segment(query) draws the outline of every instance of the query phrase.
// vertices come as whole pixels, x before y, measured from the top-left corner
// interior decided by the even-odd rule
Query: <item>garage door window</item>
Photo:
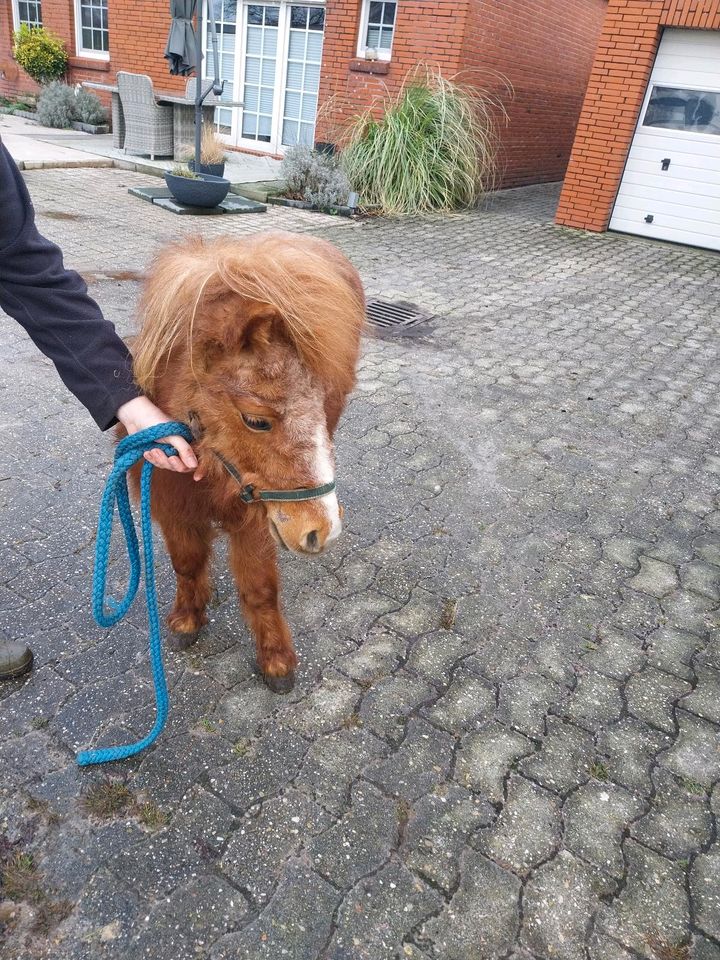
[[[698,133],[720,135],[720,93],[658,86],[653,88],[642,126]]]

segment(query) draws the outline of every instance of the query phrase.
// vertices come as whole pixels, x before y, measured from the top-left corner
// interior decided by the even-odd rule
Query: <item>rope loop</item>
[[[160,449],[169,457],[178,453],[170,444],[160,442],[162,438],[178,434],[191,443],[193,438],[189,426],[180,422],[169,422],[156,425],[123,438],[117,445],[113,467],[106,483],[101,502],[97,531],[92,597],[92,607],[95,620],[101,627],[111,627],[121,621],[130,608],[138,591],[142,570],[139,542],[131,509],[127,483],[127,473],[149,450]],[[84,751],[77,754],[77,763],[82,766],[124,759],[140,752],[153,743],[165,725],[168,709],[168,693],[162,658],[161,635],[155,578],[151,510],[151,490],[153,465],[145,460],[141,474],[140,517],[143,546],[145,588],[149,631],[149,646],[156,701],[156,721],[148,735],[135,744]],[[107,596],[107,577],[113,524],[116,507],[124,535],[130,571],[127,590],[121,602]]]

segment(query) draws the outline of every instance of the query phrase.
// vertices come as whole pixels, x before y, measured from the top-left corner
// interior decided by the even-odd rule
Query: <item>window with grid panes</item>
[[[378,59],[390,60],[398,3],[393,0],[364,0],[362,14],[358,54],[364,56],[370,52],[374,52]]]
[[[103,55],[109,53],[108,17],[107,0],[76,0],[76,21],[79,52]]]
[[[18,28],[22,25],[26,25],[32,27],[42,27],[42,13],[40,0],[16,0],[13,6],[14,13],[15,27]]]

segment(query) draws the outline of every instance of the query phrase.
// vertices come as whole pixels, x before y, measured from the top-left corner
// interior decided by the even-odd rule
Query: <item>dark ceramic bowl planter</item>
[[[215,177],[224,177],[225,167],[225,163],[223,162],[219,164],[200,164],[198,168],[197,172],[201,174],[208,174]],[[187,165],[191,171],[195,171],[195,164],[194,160],[190,160]]]
[[[179,202],[186,205],[207,208],[215,207],[224,200],[231,186],[230,181],[226,179],[205,174],[199,174],[197,178],[181,177],[165,172],[165,181],[173,197]]]

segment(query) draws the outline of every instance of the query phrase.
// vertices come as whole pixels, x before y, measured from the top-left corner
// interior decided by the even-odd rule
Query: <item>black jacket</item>
[[[53,361],[63,382],[88,410],[102,430],[114,424],[116,411],[123,403],[141,394],[133,381],[130,354],[111,323],[104,318],[97,304],[88,295],[86,285],[78,273],[64,269],[61,249],[40,235],[35,225],[33,208],[26,186],[10,154],[0,140],[0,307],[22,325],[40,350]]]

